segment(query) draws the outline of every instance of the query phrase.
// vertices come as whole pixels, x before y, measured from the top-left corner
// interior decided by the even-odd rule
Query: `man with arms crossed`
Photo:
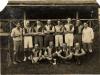
[[[63,42],[63,24],[62,26],[60,21],[57,21],[58,24],[55,26],[55,47],[62,46]]]
[[[74,37],[73,33],[74,31],[74,25],[70,22],[72,21],[71,18],[68,18],[67,20],[67,24],[65,24],[65,42],[70,50],[72,49]]]
[[[28,60],[29,55],[30,56],[33,46],[32,36],[28,35],[25,35],[24,38],[24,60],[25,62],[27,58]],[[26,24],[24,28],[23,29],[23,36],[24,34],[28,34],[32,33],[32,29],[30,25],[28,19],[25,24]]]
[[[54,37],[53,34],[54,30],[54,26],[51,24],[51,20],[49,20],[48,19],[47,24],[46,26],[45,24],[44,33],[47,33],[44,38],[44,45],[45,47],[49,46],[49,42],[54,41]]]

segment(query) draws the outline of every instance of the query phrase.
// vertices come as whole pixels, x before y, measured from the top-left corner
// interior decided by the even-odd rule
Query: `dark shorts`
[[[34,42],[35,44],[39,44],[40,47],[43,47],[43,36],[35,36],[34,38]]]
[[[49,35],[44,36],[44,45],[45,47],[49,46],[49,42],[53,41],[54,43],[54,36],[51,34]]]
[[[78,42],[79,43],[81,44],[82,42],[82,35],[80,34],[75,34],[74,37],[74,44]]]

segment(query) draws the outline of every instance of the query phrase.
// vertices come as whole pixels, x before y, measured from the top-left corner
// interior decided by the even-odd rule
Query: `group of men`
[[[24,56],[23,61],[31,60],[33,62],[31,63],[36,63],[42,61],[42,60],[46,60],[50,62],[50,63],[52,62],[55,66],[56,62],[62,61],[66,61],[64,62],[71,60],[73,57],[77,63],[80,64],[80,57],[86,54],[87,53],[91,53],[93,52],[92,45],[94,37],[94,33],[92,28],[90,27],[89,27],[88,23],[84,22],[82,25],[80,20],[77,20],[75,26],[72,22],[72,19],[70,18],[68,18],[66,24],[62,24],[60,20],[57,21],[57,25],[53,25],[51,21],[52,20],[47,20],[47,24],[46,25],[42,24],[39,20],[36,21],[36,25],[31,27],[29,21],[26,21],[26,25],[25,23],[24,28],[21,28],[20,23],[17,23],[15,28],[12,29],[11,36],[13,39],[14,48],[13,53],[13,63],[16,64],[18,63],[16,62],[21,62],[20,58],[18,58],[18,54],[21,50],[24,53]],[[22,47],[22,42],[24,45],[24,50],[20,48]]]

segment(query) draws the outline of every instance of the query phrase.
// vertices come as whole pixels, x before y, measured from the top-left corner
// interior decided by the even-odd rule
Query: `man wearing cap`
[[[13,45],[14,43],[13,47],[14,45],[13,56],[13,64],[17,64],[17,62],[21,62],[20,58],[19,57],[19,53],[22,49],[21,50],[22,44],[22,27],[21,29],[20,24],[19,21],[16,25],[16,27],[12,29],[11,34],[12,39],[13,37]]]
[[[63,40],[63,26],[60,21],[57,21],[58,24],[55,26],[55,47],[62,46]]]
[[[28,34],[32,33],[32,29],[30,25],[28,20],[27,20],[23,29],[24,41],[24,60],[25,62],[28,57],[29,56],[30,56],[31,51],[33,47],[33,43],[32,36],[28,35]],[[26,36],[26,34],[27,34],[27,35]]]
[[[47,24],[46,26],[45,24],[44,33],[47,33],[45,37],[44,38],[44,45],[45,47],[49,46],[49,42],[54,41],[54,37],[53,34],[54,30],[54,26],[51,24],[51,20],[49,20],[48,19]]]
[[[65,42],[69,48],[70,49],[71,49],[73,45],[74,35],[73,36],[74,29],[74,25],[70,22],[72,21],[71,18],[68,18],[67,20],[67,24],[65,24]]]
[[[92,45],[94,37],[94,33],[92,28],[87,25],[89,24],[85,23],[84,24],[84,28],[82,34],[82,38],[83,48],[88,52],[92,53],[93,52],[92,47]]]

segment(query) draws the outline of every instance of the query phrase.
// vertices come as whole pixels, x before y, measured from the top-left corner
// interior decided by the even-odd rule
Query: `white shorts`
[[[55,35],[55,45],[57,48],[60,44],[61,47],[63,43],[63,35]]]
[[[73,42],[74,38],[73,34],[65,34],[65,42],[67,45],[68,46],[73,46]]]
[[[25,36],[24,39],[24,48],[33,48],[33,44],[32,37],[30,36]]]

